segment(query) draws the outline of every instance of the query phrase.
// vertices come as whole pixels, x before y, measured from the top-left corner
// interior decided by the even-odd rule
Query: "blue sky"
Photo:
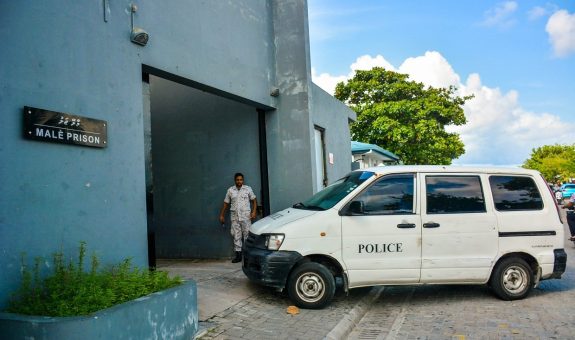
[[[411,79],[433,86],[457,86],[460,95],[474,94],[475,98],[464,106],[468,122],[467,126],[449,128],[460,134],[466,146],[466,153],[454,164],[480,164],[511,165],[520,164],[528,158],[533,148],[548,144],[575,144],[575,1],[409,1],[381,1],[308,0],[308,4],[312,73],[314,82],[332,94],[336,82],[349,79],[355,69],[368,69],[374,66],[381,66],[410,75]]]

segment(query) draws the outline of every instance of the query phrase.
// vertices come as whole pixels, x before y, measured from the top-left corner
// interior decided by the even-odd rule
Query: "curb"
[[[344,338],[348,335],[367,312],[373,303],[382,294],[384,287],[382,286],[376,286],[371,289],[367,295],[362,298],[342,320],[325,336],[324,340],[336,340]]]
[[[208,330],[209,329],[200,327],[195,335],[194,334],[193,340],[201,339],[204,336],[208,333]]]
[[[214,324],[210,322],[204,321],[200,321],[198,324],[198,330],[195,335],[194,334],[193,340],[197,340],[202,338],[208,334],[211,331],[216,328]]]

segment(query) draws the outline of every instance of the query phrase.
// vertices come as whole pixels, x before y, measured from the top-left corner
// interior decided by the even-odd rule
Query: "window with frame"
[[[427,214],[443,214],[466,213],[479,213],[486,212],[485,202],[480,177],[468,175],[454,175],[452,176],[426,176],[426,186]]]
[[[541,195],[534,180],[530,177],[523,176],[501,175],[494,175],[489,177],[490,184],[495,206],[498,211],[543,210],[543,203]]]
[[[415,178],[414,174],[403,174],[399,175],[392,175],[386,176],[378,180],[354,199],[354,201],[362,201],[364,214],[369,215],[409,214],[414,214],[414,186]]]

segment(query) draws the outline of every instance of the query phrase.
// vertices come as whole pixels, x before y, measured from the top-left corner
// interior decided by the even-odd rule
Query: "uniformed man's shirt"
[[[255,199],[256,197],[251,187],[243,184],[239,191],[236,186],[233,186],[228,189],[224,201],[225,203],[230,204],[230,208],[232,215],[237,214],[238,217],[243,218],[248,218],[251,212],[251,208],[250,201]]]

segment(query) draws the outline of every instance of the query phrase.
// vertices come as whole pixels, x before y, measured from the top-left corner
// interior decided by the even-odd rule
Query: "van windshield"
[[[293,208],[309,210],[326,210],[331,208],[340,201],[357,187],[368,179],[375,175],[373,172],[365,171],[355,171],[340,179],[314,195],[306,201],[293,205]]]

